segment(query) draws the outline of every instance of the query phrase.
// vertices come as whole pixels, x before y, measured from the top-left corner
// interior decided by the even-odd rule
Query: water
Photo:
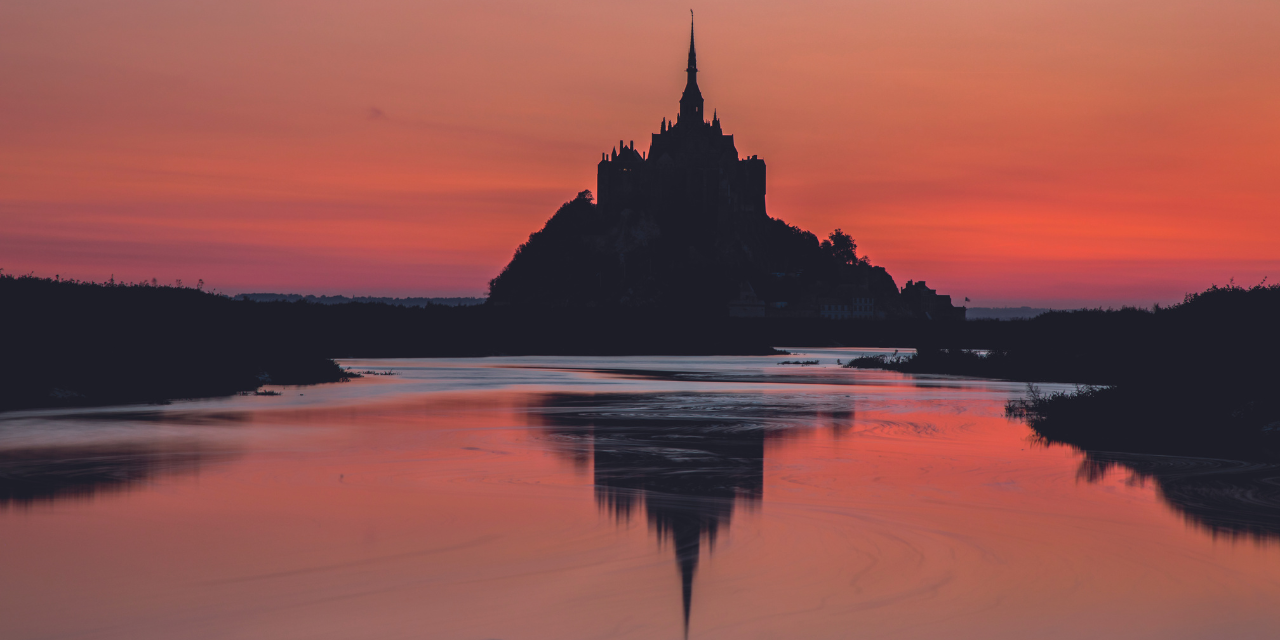
[[[163,406],[13,413],[0,416],[0,638],[424,638],[465,639],[684,638],[1142,638],[1275,637],[1280,580],[1279,472],[1269,466],[1207,460],[1094,454],[1036,444],[1027,426],[1003,417],[1003,403],[1025,389],[1011,383],[839,369],[832,363],[866,352],[805,350],[802,357],[532,358],[347,362],[355,368],[397,372],[342,384],[280,390],[283,395],[184,402]],[[778,360],[811,360],[819,367],[778,366]]]

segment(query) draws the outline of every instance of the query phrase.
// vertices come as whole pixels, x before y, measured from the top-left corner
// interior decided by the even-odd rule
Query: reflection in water
[[[34,503],[70,498],[87,499],[100,494],[126,491],[135,485],[163,476],[194,473],[207,456],[198,450],[174,450],[145,445],[130,446],[112,445],[97,447],[52,447],[0,450],[0,509],[10,505],[29,506]]]
[[[1185,517],[1189,523],[1206,530],[1215,536],[1247,536],[1263,540],[1280,540],[1280,465],[1230,460],[1100,452],[1087,452],[1076,476],[1093,483],[1101,480],[1113,469],[1119,467],[1130,471],[1132,484],[1154,479],[1161,498]]]
[[[218,427],[230,424],[245,425],[251,419],[247,412],[150,409],[103,409],[37,417],[17,416],[0,420],[4,432],[20,436],[17,441],[9,440],[0,448],[0,509],[12,504],[22,506],[65,499],[88,499],[106,493],[120,493],[164,477],[192,474],[211,459],[228,457],[232,453],[224,450],[214,451],[201,445],[192,427]],[[165,429],[181,429],[180,437]]]
[[[581,466],[593,461],[596,496],[601,508],[623,522],[643,505],[648,524],[661,542],[673,545],[681,577],[685,633],[689,624],[694,578],[704,537],[712,549],[721,527],[727,528],[737,502],[750,507],[760,503],[763,491],[763,464],[766,440],[792,427],[813,425],[821,415],[831,421],[837,434],[847,431],[854,415],[847,402],[834,408],[830,397],[679,393],[651,395],[608,394],[596,395],[552,394],[541,397],[541,405],[529,408],[530,415],[551,434],[558,446]]]
[[[1028,447],[1032,431],[1004,416],[1005,401],[1021,392],[1021,384],[953,379],[938,387],[892,372],[780,367],[765,359],[672,358],[672,366],[735,382],[682,381],[505,366],[538,364],[661,369],[664,360],[558,359],[397,361],[398,376],[374,377],[272,397],[242,397],[145,407],[0,415],[0,502],[35,508],[0,508],[0,637],[9,638],[97,637],[136,640],[254,636],[492,638],[670,638],[685,632],[704,638],[1142,638],[1271,637],[1280,619],[1280,543],[1240,544],[1217,533],[1276,541],[1276,479],[1270,468],[1224,462],[1090,453],[1088,466],[1073,449]],[[800,381],[843,376],[849,384],[777,384],[783,374]]]

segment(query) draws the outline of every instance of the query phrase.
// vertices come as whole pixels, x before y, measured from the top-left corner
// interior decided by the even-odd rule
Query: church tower
[[[709,255],[717,238],[728,237],[744,226],[765,219],[765,162],[755,157],[739,158],[733,135],[724,133],[717,115],[710,123],[705,117],[704,100],[697,82],[697,65],[693,23],[691,18],[686,84],[679,101],[679,114],[674,124],[664,118],[658,133],[652,134],[647,154],[637,150],[634,143],[622,144],[611,153],[604,153],[598,166],[596,195],[600,212],[610,215],[631,211],[644,213],[672,229],[679,228],[681,237],[690,239]]]
[[[697,83],[696,51],[694,40],[694,28],[691,10],[691,29],[687,71],[687,83],[680,101],[680,109],[678,121],[684,123],[688,126],[704,123],[704,101]]]

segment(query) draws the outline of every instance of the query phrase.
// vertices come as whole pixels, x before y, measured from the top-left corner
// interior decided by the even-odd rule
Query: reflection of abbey
[[[659,133],[653,134],[647,155],[637,151],[633,140],[629,146],[622,144],[598,164],[597,195],[599,207],[605,212],[620,212],[628,209],[662,211],[671,216],[678,216],[700,234],[712,234],[717,226],[723,226],[730,218],[765,217],[765,162],[755,157],[740,159],[732,135],[724,134],[717,116],[706,120],[703,98],[697,83],[696,51],[691,27],[686,86],[680,101],[679,115],[673,124],[663,119]]]

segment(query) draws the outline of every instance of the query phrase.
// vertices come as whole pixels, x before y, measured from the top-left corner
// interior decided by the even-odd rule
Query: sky
[[[6,272],[100,280],[197,281],[216,291],[410,296],[481,295],[520,243],[578,191],[595,188],[595,164],[622,139],[647,149],[649,135],[677,112],[687,54],[689,3],[334,0],[6,0],[0,4],[0,267]],[[768,163],[768,213],[821,235],[840,227],[900,284],[917,279],[972,306],[1116,306],[1174,302],[1211,284],[1252,284],[1280,274],[1280,4],[1271,0],[1156,1],[920,0],[695,2],[701,90],[743,155],[758,155]]]

